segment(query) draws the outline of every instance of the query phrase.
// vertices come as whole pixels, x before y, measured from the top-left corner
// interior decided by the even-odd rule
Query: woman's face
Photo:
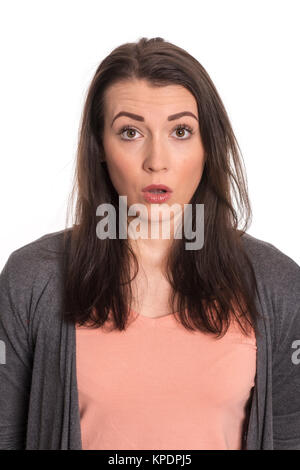
[[[180,204],[182,210],[185,204],[189,203],[201,179],[205,160],[203,147],[199,129],[197,103],[193,95],[185,87],[178,85],[171,85],[160,87],[154,87],[145,80],[130,80],[116,83],[107,89],[105,95],[105,118],[103,140],[103,144],[108,171],[113,185],[119,196],[127,196],[127,206],[137,203],[145,205],[149,216],[152,203],[144,199],[143,187],[153,184],[164,184],[172,190],[171,197],[163,204]],[[193,114],[174,118],[171,116],[184,112],[188,112]],[[115,117],[121,112],[131,113],[136,116],[123,116]],[[181,125],[186,125],[193,133],[186,129],[175,129]],[[122,129],[127,126],[131,129],[123,131]]]

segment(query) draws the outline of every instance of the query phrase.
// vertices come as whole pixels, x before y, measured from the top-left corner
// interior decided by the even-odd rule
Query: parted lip
[[[168,187],[166,185],[160,184],[152,184],[142,189],[143,192],[146,192],[151,190],[158,189],[164,190],[168,192],[172,192],[172,190]]]

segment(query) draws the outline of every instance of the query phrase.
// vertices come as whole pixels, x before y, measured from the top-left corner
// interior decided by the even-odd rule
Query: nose
[[[157,137],[152,139],[148,146],[146,150],[146,155],[144,159],[143,166],[144,170],[148,172],[154,172],[167,171],[169,165],[168,160],[168,152],[165,146],[164,147]]]

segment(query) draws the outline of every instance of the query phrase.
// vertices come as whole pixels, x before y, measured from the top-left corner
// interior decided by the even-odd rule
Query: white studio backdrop
[[[300,264],[299,180],[300,164],[299,134],[300,80],[299,49],[300,40],[299,17],[299,1],[249,0],[219,0],[182,2],[177,0],[124,2],[120,1],[65,0],[44,2],[33,0],[22,1],[11,0],[0,2],[1,81],[0,94],[1,144],[0,182],[1,226],[0,271],[12,251],[48,233],[65,228],[67,201],[71,189],[80,119],[87,89],[94,73],[101,60],[121,43],[137,41],[141,37],[161,37],[187,50],[204,66],[215,84],[228,113],[244,159],[253,214],[253,220],[248,232],[258,238],[273,244]]]

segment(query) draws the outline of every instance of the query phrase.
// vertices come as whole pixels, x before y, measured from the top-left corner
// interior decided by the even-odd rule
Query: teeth
[[[150,190],[150,192],[157,193],[163,193],[166,191],[158,189],[156,190]]]

